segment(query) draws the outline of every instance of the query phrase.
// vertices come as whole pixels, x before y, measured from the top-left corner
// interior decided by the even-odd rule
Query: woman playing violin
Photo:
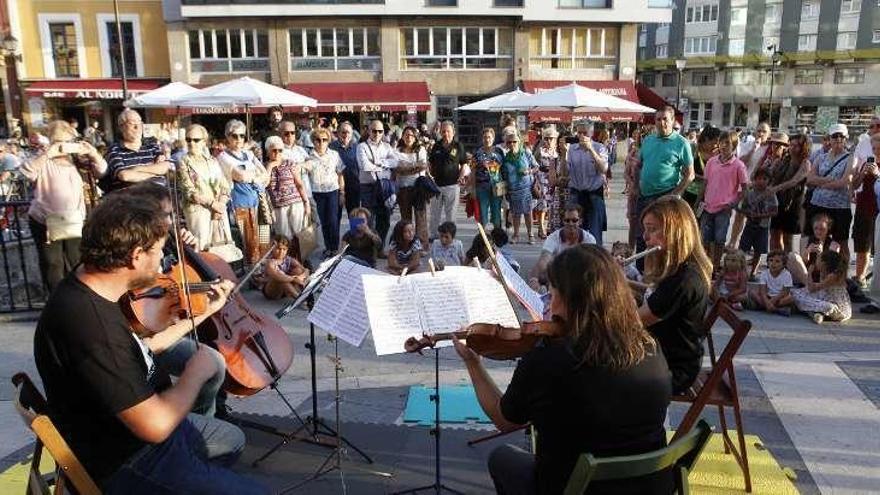
[[[496,448],[489,456],[489,470],[499,494],[561,494],[579,454],[588,452],[601,457],[644,453],[663,447],[666,443],[663,423],[671,393],[668,367],[659,346],[644,328],[622,272],[608,253],[596,246],[579,246],[566,250],[555,257],[548,269],[552,315],[564,328],[564,337],[543,339],[519,361],[507,390],[502,394],[484,367],[479,356],[459,340],[454,340],[456,349],[466,364],[481,406],[499,430],[508,431],[530,421],[538,431],[536,455],[508,445]],[[665,477],[596,484],[596,491],[612,493],[625,488],[633,493],[671,493],[670,478]]]

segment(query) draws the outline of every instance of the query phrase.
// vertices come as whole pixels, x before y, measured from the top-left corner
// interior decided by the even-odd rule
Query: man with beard
[[[175,385],[155,365],[151,348],[142,340],[161,336],[161,332],[136,336],[117,302],[127,291],[147,285],[156,277],[168,230],[166,214],[156,202],[117,194],[103,200],[90,216],[83,231],[81,265],[61,282],[41,315],[34,338],[35,361],[46,390],[50,417],[81,462],[105,493],[156,493],[163,490],[179,493],[268,493],[264,487],[223,467],[234,462],[244,447],[244,435],[238,428],[213,418],[189,413],[204,383],[216,373],[217,363],[204,346],[192,357]],[[232,282],[214,283],[207,314],[222,308],[232,288]]]

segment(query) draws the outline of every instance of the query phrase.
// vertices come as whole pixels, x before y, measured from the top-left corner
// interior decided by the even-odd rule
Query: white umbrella
[[[482,111],[501,112],[509,110],[514,110],[522,108],[514,105],[522,104],[527,100],[534,97],[535,95],[516,89],[515,90],[485,99],[466,105],[456,108],[456,110],[475,111]]]
[[[536,94],[530,98],[511,104],[516,108],[524,110],[533,110],[537,109],[549,111],[557,110],[572,111],[576,113],[598,113],[602,112],[617,113],[655,113],[655,109],[621,98],[604,93],[574,83]]]
[[[317,106],[317,100],[246,76],[207,87],[173,100],[174,105],[182,107],[219,106],[232,106],[243,105],[247,107],[260,106],[276,106],[313,107]]]
[[[123,104],[128,107],[159,108],[166,107],[172,107],[177,106],[171,102],[199,90],[187,84],[180,82],[173,82],[148,92],[131,98]]]

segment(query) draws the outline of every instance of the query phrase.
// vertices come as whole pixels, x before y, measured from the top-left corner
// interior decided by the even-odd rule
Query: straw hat
[[[776,132],[771,134],[769,141],[771,143],[776,143],[781,144],[785,146],[789,146],[789,136],[784,132]]]

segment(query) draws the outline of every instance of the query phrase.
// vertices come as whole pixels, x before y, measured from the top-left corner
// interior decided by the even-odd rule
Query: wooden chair
[[[24,422],[36,435],[36,444],[28,475],[27,495],[36,495],[72,493],[82,495],[99,495],[101,491],[86,471],[47,415],[49,404],[25,372],[18,372],[11,380],[16,389],[15,405]],[[40,471],[40,463],[44,446],[56,464],[54,476],[45,477]],[[50,489],[50,484],[54,484],[54,491]]]
[[[732,454],[743,473],[746,492],[751,492],[752,488],[742,421],[741,409],[734,369],[733,360],[751,329],[751,321],[739,319],[727,303],[720,301],[712,307],[704,323],[704,329],[707,339],[711,367],[701,371],[693,386],[684,394],[672,397],[673,401],[691,403],[674,436],[673,441],[689,432],[707,405],[716,406],[718,410],[725,452]],[[719,317],[725,321],[734,332],[720,356],[716,356],[711,330]],[[728,433],[725,407],[731,407],[733,411],[738,440],[738,448]]]
[[[712,435],[711,426],[704,420],[700,420],[693,430],[675,440],[663,449],[648,453],[628,456],[597,458],[590,454],[580,455],[565,488],[564,495],[582,495],[592,481],[596,481],[628,479],[653,474],[669,468],[673,469],[677,494],[685,495],[689,492],[688,475]]]

